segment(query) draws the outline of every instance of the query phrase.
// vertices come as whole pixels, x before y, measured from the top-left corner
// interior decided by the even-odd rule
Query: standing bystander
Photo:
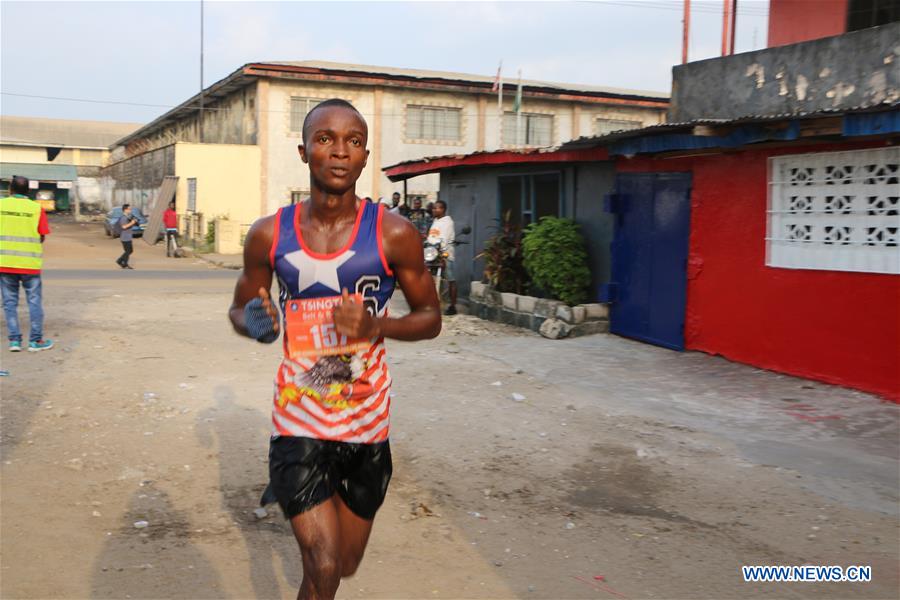
[[[13,176],[10,186],[10,196],[0,199],[0,283],[5,317],[8,329],[9,349],[12,353],[22,351],[22,339],[18,318],[19,286],[24,288],[29,311],[30,324],[29,351],[35,352],[51,348],[54,341],[43,338],[42,282],[41,278],[42,258],[42,245],[50,230],[45,213],[38,203],[28,198],[29,180],[21,176]]]
[[[130,256],[133,252],[133,228],[138,222],[137,218],[132,215],[132,210],[130,204],[124,204],[122,208],[123,213],[119,220],[117,228],[120,230],[120,240],[122,244],[124,252],[115,262],[123,269],[134,269],[129,263]]]
[[[169,202],[167,210],[163,213],[163,221],[166,233],[166,249],[167,257],[175,256],[177,248],[176,237],[177,239],[177,215],[175,209],[176,204],[174,200]]]
[[[417,197],[413,199],[413,205],[409,213],[408,218],[418,231],[423,240],[427,237],[431,223],[431,220],[422,205],[421,199]]]
[[[445,311],[446,315],[457,315],[456,303],[457,299],[457,287],[455,275],[455,226],[453,220],[447,213],[447,204],[442,200],[437,200],[433,206],[433,213],[434,219],[430,226],[428,240],[439,245],[446,255],[444,274],[447,280],[450,299],[450,303]]]

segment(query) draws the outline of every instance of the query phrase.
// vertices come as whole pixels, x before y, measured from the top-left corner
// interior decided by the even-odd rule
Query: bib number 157
[[[317,350],[329,350],[339,346],[346,346],[348,337],[342,334],[338,334],[334,323],[320,323],[314,325],[310,328],[310,332],[314,345]]]

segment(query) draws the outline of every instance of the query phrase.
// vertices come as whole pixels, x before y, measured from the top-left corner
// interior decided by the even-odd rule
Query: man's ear
[[[308,161],[304,144],[299,144],[298,147],[298,152],[303,163],[307,163],[308,165]]]
[[[369,157],[370,151],[367,149],[365,153],[365,159],[364,161],[363,166],[364,168],[367,164],[368,159]]]

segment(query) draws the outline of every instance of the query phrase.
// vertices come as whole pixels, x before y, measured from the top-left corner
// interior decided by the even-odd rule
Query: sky
[[[669,92],[672,66],[681,60],[682,0],[599,0],[574,2],[204,2],[204,83],[207,87],[247,63],[270,60],[324,60],[383,66],[451,71],[493,76],[502,59],[505,81],[513,81],[521,68],[522,78]],[[185,2],[16,2],[0,1],[0,114],[146,123],[197,93],[200,85],[200,0]],[[692,0],[690,61],[719,56],[721,43],[722,0]],[[740,0],[736,52],[766,47],[768,0]],[[40,96],[69,99],[47,99],[22,96]]]

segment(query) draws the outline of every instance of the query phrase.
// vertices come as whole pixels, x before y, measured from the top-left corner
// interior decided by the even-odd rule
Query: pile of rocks
[[[471,282],[469,313],[484,319],[529,329],[551,339],[555,339],[608,332],[608,305],[597,303],[569,306],[559,301],[496,291],[486,284],[479,282]]]

